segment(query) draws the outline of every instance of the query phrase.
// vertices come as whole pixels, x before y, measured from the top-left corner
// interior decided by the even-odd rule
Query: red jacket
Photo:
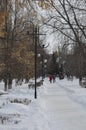
[[[52,75],[49,77],[50,81],[53,79]]]

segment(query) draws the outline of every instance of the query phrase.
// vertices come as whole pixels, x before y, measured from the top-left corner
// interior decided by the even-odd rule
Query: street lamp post
[[[36,90],[37,86],[37,83],[36,85],[37,81],[36,82],[37,78],[37,28],[36,26],[34,31],[35,33],[35,88],[34,97],[36,100],[37,96],[37,88]]]
[[[44,55],[42,53],[42,81],[44,81]]]
[[[46,48],[50,45],[48,44],[46,47],[44,44],[40,46],[43,48],[42,59],[42,81],[44,81],[44,48]]]
[[[39,34],[39,32],[37,26],[35,28],[33,22],[29,21],[32,25],[33,23],[33,28],[34,32],[31,34],[27,34],[29,35],[33,35],[34,39],[33,37],[33,42],[35,39],[35,88],[34,97],[36,100],[37,96],[37,44],[39,37],[38,39],[39,35],[47,35],[45,34]],[[29,32],[28,31],[28,33],[29,33]]]
[[[42,61],[42,82],[44,79],[44,49],[45,45],[43,43],[42,48],[43,48]]]

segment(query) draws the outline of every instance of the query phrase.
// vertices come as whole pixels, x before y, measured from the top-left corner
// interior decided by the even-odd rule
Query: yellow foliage
[[[21,71],[23,71],[24,74],[23,75],[24,77],[28,77],[29,78],[33,77],[34,73],[34,55],[33,51],[30,51],[28,43],[23,43],[21,44],[20,44],[16,46],[15,47],[12,52],[11,57],[12,59],[16,59],[16,62],[20,63],[22,66],[23,67]]]
[[[58,51],[55,51],[54,53],[57,58],[59,55]]]
[[[0,12],[0,37],[3,37],[1,38],[5,37],[6,33],[5,31],[6,21],[7,12]]]
[[[3,38],[5,37],[5,32],[2,30],[0,30],[0,37]]]
[[[38,4],[38,5],[44,9],[49,9],[49,5],[46,1],[42,0],[43,1],[39,1]]]
[[[5,68],[5,64],[4,63],[0,63],[0,72],[2,72]]]
[[[27,64],[31,64],[32,61],[33,63],[34,58],[34,54],[31,50],[30,52],[29,49],[28,45],[24,43],[25,44],[22,44],[14,49],[12,53],[12,59],[13,57],[16,58],[20,63]]]

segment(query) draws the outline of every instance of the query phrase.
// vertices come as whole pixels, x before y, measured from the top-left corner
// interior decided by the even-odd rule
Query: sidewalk
[[[45,81],[44,86],[45,86],[44,93],[38,97],[40,101],[41,109],[45,113],[47,121],[48,121],[49,126],[50,130],[86,130],[86,109],[84,109],[81,105],[70,98],[69,94],[72,94],[67,91],[65,90],[67,89],[60,87],[62,86],[59,86],[61,81],[58,82],[60,83],[57,82],[53,84],[52,82],[52,84],[48,83],[48,85]]]

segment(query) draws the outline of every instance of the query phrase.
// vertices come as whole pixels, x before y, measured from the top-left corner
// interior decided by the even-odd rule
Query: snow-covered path
[[[81,104],[74,100],[74,98],[71,98],[71,94],[75,92],[69,88],[69,89],[64,86],[62,86],[60,85],[61,81],[59,81],[57,82],[52,85],[53,84],[47,85],[46,84],[46,88],[44,93],[45,94],[41,96],[40,102],[43,102],[41,103],[40,103],[42,108],[46,115],[46,119],[47,119],[49,124],[50,130],[86,130],[86,111],[82,106]],[[75,88],[74,89],[75,91]],[[78,88],[77,89],[78,91]],[[79,89],[80,91],[80,88]]]
[[[86,130],[86,88],[81,88],[78,84],[78,80],[76,79],[75,78],[73,82],[71,81],[67,81],[66,79],[62,80],[57,79],[55,83],[49,83],[48,79],[46,78],[42,87],[38,88],[37,93],[37,99],[32,98],[34,94],[34,90],[32,90],[30,91],[27,87],[23,86],[21,88],[17,88],[12,91],[7,95],[2,97],[2,100],[7,98],[20,97],[24,98],[25,97],[33,99],[29,105],[20,104],[16,103],[9,103],[0,109],[0,115],[3,114],[9,115],[9,113],[11,118],[10,121],[3,124],[0,124],[0,130]],[[18,116],[13,119],[12,115],[15,115]],[[12,118],[12,122],[11,120]],[[16,121],[17,119],[17,123]]]

